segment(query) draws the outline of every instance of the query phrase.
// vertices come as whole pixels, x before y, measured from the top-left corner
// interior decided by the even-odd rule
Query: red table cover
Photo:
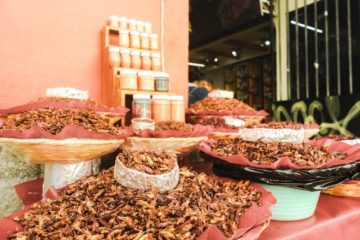
[[[271,221],[269,227],[260,236],[259,240],[311,240],[313,239],[320,240],[324,239],[329,240],[347,240],[360,239],[360,199],[352,198],[344,198],[321,194],[318,206],[313,216],[304,220],[283,222],[281,221]]]

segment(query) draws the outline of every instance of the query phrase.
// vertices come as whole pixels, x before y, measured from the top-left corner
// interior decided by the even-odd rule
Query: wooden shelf
[[[127,49],[131,51],[147,52],[154,53],[160,53],[160,50],[153,50],[143,49],[137,48],[123,47],[115,45],[110,45],[106,46],[107,49],[111,47],[117,48],[121,50],[122,49]]]
[[[109,48],[112,47],[118,48],[119,50],[123,49],[127,49],[131,51],[138,51],[142,52],[146,51],[152,53],[161,53],[161,45],[159,50],[153,51],[155,50],[141,49],[136,48],[122,47],[118,46],[119,36],[118,38],[120,28],[105,26],[102,30],[101,44],[102,56],[102,102],[107,105],[111,107],[122,106],[127,107],[131,110],[131,103],[132,95],[137,94],[164,95],[173,95],[174,93],[169,92],[148,91],[136,90],[120,89],[118,74],[118,71],[125,69],[131,69],[138,72],[140,71],[161,72],[165,71],[163,69],[158,71],[138,69],[117,67],[110,67],[109,62]],[[122,124],[126,123],[125,119],[126,118],[122,119]],[[128,113],[126,120],[128,120],[128,118],[132,114]]]
[[[144,71],[148,72],[157,73],[162,72],[161,70],[157,71],[151,70],[138,69],[130,68],[114,67],[112,68],[115,74],[116,74],[117,71],[125,70],[129,69],[134,70],[138,72],[140,71]]]
[[[118,91],[120,96],[120,100],[119,104],[123,106],[126,106],[126,95],[143,94],[150,94],[151,96],[154,95],[171,95],[174,93],[168,92],[151,91],[135,90],[131,90],[121,89],[116,90]]]
[[[173,93],[169,91],[166,92],[162,91],[152,91],[136,90],[121,89],[117,90],[123,94],[131,95],[136,94],[142,94],[159,95],[172,95]]]
[[[112,32],[119,32],[121,29],[122,31],[122,29],[118,27],[106,26],[105,27],[105,31]],[[127,29],[123,29],[125,30],[132,31],[128,29]],[[145,32],[139,32],[142,33],[147,33]],[[149,33],[147,34],[153,34],[151,33],[153,32]]]

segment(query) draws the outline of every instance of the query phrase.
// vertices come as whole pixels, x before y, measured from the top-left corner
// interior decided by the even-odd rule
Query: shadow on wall
[[[304,100],[294,101],[283,101],[274,103],[272,107],[273,115],[273,120],[280,121],[290,121],[306,123],[316,123],[320,125],[320,135],[335,134],[360,136],[360,95],[349,95],[347,96],[332,96],[321,98]]]

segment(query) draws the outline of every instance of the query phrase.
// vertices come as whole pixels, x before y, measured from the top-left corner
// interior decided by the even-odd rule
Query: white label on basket
[[[131,188],[140,189],[146,189],[155,188],[162,192],[165,191],[171,190],[177,186],[179,179],[179,168],[177,163],[171,171],[167,173],[156,175],[147,174],[133,169],[128,168],[124,165],[123,165],[119,159],[116,159],[115,163],[114,172],[114,177],[122,186]]]
[[[349,140],[342,140],[341,142],[345,143],[349,145],[351,145],[360,144],[360,139],[353,139]]]
[[[238,131],[240,137],[245,140],[250,141],[274,142],[285,142],[298,143],[303,142],[304,138],[304,129],[297,129],[299,130],[291,129],[277,129],[255,128],[243,128]]]
[[[224,116],[223,119],[224,119],[226,124],[230,126],[239,127],[240,127],[244,126],[246,122],[240,119],[235,118],[228,116]]]
[[[46,90],[46,96],[51,97],[57,97],[72,98],[76,99],[87,100],[88,98],[88,91],[86,90],[81,90],[73,88],[49,88],[47,89]]]

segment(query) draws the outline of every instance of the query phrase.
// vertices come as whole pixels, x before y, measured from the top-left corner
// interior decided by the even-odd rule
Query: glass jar
[[[136,50],[132,50],[134,51],[131,51],[131,68],[138,69],[140,69],[141,65],[140,51]]]
[[[114,28],[118,28],[119,27],[119,23],[118,18],[119,20],[118,16],[110,16],[109,19],[109,26]]]
[[[140,118],[147,119],[151,119],[151,105],[150,94],[134,94],[133,97],[132,106],[132,110],[133,118]]]
[[[141,33],[140,35],[141,41],[141,49],[148,50],[150,47],[150,43],[149,34],[145,33]]]
[[[167,121],[171,119],[171,113],[169,96],[167,95],[154,95],[152,99],[152,117],[155,121],[156,122],[163,121]]]
[[[133,48],[140,48],[140,33],[137,31],[130,31],[130,47]]]
[[[124,29],[120,29],[119,32],[119,46],[122,47],[129,47],[129,31]]]
[[[137,21],[137,31],[140,32],[144,32],[144,22],[142,21]]]
[[[158,37],[158,35],[156,34],[151,34],[149,35],[150,41],[150,50],[159,50]]]
[[[118,24],[120,29],[127,29],[127,18],[125,17],[119,17],[118,20],[119,23]]]
[[[124,89],[135,90],[137,89],[137,79],[136,70],[130,69],[123,69],[119,71],[120,85],[120,89]]]
[[[138,74],[138,88],[139,90],[150,91],[154,91],[154,75],[152,72],[148,71],[139,71]]]
[[[161,64],[160,57],[160,53],[152,53],[151,56],[151,69],[155,71],[157,71],[161,70]]]
[[[120,59],[119,48],[114,47],[110,47],[109,50],[109,63],[110,67],[119,67],[120,65]]]
[[[170,101],[171,115],[171,119],[172,121],[176,121],[185,122],[185,110],[184,97],[180,95],[173,95],[175,96],[170,96]]]
[[[169,77],[168,73],[164,72],[158,72],[154,74],[155,76],[155,91],[162,91],[166,92],[169,91]]]
[[[150,22],[144,22],[144,31],[145,33],[149,33],[149,35],[152,31],[152,26]]]
[[[130,50],[128,49],[121,49],[120,51],[121,61],[120,66],[124,68],[129,68],[131,67],[131,63]]]
[[[134,19],[129,19],[128,22],[128,30],[132,31],[136,31],[137,29],[137,21]]]
[[[141,53],[141,69],[147,70],[151,70],[151,61],[150,52],[146,51],[145,51]]]

